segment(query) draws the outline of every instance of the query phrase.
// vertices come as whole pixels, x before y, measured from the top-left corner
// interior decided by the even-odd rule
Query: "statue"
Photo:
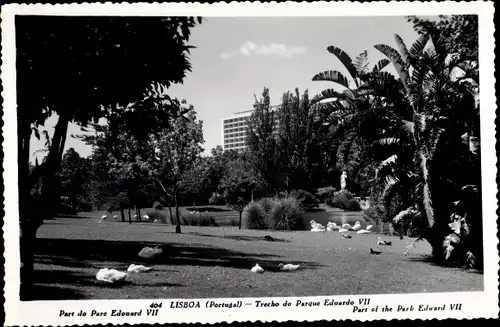
[[[347,181],[347,175],[346,171],[343,171],[340,179],[341,179],[340,183],[341,187],[341,190],[345,190]]]

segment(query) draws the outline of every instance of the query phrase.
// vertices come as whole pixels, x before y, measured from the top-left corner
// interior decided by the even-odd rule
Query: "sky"
[[[354,59],[362,51],[367,50],[371,68],[383,55],[372,47],[376,44],[386,44],[396,48],[394,33],[399,34],[407,45],[411,45],[418,35],[403,16],[367,17],[261,17],[257,18],[243,17],[234,18],[218,17],[206,17],[202,24],[192,29],[189,44],[196,46],[191,52],[190,60],[193,70],[187,74],[183,84],[174,85],[169,88],[169,95],[183,99],[193,105],[199,119],[203,121],[205,154],[209,154],[211,149],[221,144],[221,120],[239,111],[252,110],[255,96],[260,97],[264,87],[269,88],[272,105],[278,104],[284,92],[293,91],[298,87],[301,93],[307,89],[311,97],[325,89],[334,87],[332,82],[311,81],[314,75],[327,70],[337,70],[348,76],[339,60],[327,51],[328,46],[333,45],[342,49]],[[68,136],[65,149],[72,147],[83,156],[89,156],[92,149],[80,141],[71,137],[70,134],[81,134],[79,127],[71,123],[68,129]],[[43,141],[32,137],[31,142],[32,153],[44,146]],[[57,121],[57,117],[50,117],[44,126],[51,134]],[[394,72],[393,67],[389,66],[386,71]]]

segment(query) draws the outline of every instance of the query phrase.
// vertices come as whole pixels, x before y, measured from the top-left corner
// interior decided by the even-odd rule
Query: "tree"
[[[242,213],[250,198],[252,190],[257,186],[259,182],[248,166],[247,162],[240,158],[228,162],[225,173],[220,183],[219,187],[221,190],[224,198],[229,206],[239,213],[239,229],[241,229],[242,219]]]
[[[281,165],[277,145],[277,130],[276,121],[278,116],[273,109],[270,104],[269,90],[265,87],[260,101],[256,97],[254,106],[255,111],[251,116],[249,120],[249,125],[247,133],[247,157],[253,168],[262,180],[264,184],[264,188],[268,194],[276,193],[284,187],[283,178],[280,173],[281,171]]]
[[[61,196],[65,196],[69,198],[72,206],[76,211],[81,211],[88,210],[89,201],[85,198],[88,181],[91,171],[90,163],[88,159],[80,157],[79,153],[73,148],[67,150],[62,159],[61,166],[61,170],[59,174],[61,190],[60,192]]]
[[[186,193],[193,190],[193,183],[189,183],[192,178],[185,180],[188,175],[193,176],[192,172],[196,171],[195,167],[203,150],[201,145],[204,141],[202,127],[202,121],[198,121],[193,107],[191,105],[186,115],[172,120],[170,123],[173,128],[170,130],[165,130],[151,139],[151,149],[154,149],[154,155],[147,161],[150,166],[151,172],[151,177],[159,184],[165,195],[174,199],[176,210],[176,221],[177,219],[176,233],[181,233],[179,210],[179,198],[182,193]]]
[[[285,178],[285,186],[287,190],[298,189],[306,189],[310,190],[317,186],[318,181],[317,177],[323,174],[324,170],[322,159],[324,152],[321,129],[322,122],[317,119],[316,107],[312,107],[306,90],[301,99],[298,88],[294,94],[288,92],[284,94],[281,109],[278,114],[279,119],[278,136],[278,149],[281,163]]]
[[[161,126],[171,116],[178,116],[177,105],[152,115],[138,106],[137,110],[117,110],[116,104],[126,105],[140,99],[146,87],[155,81],[168,87],[172,83],[181,83],[191,67],[187,56],[191,47],[187,44],[190,34],[190,29],[196,25],[196,19],[189,17],[148,18],[144,17],[74,17],[24,16],[15,17],[16,30],[17,68],[18,167],[21,240],[21,299],[30,298],[32,290],[33,254],[33,242],[38,228],[45,218],[53,216],[59,199],[56,189],[58,184],[57,173],[60,169],[69,121],[84,125],[92,121],[96,122],[101,118],[124,121],[126,126],[136,134],[143,134],[146,126]],[[54,114],[58,116],[49,151],[43,162],[30,175],[29,164],[29,142],[33,131],[38,136],[37,128],[44,123],[47,118]],[[31,189],[41,181],[40,197],[36,200],[30,196]],[[139,119],[150,124],[135,125]]]

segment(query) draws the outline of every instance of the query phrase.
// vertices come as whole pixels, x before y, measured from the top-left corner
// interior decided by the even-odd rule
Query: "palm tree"
[[[475,80],[468,75],[467,66],[457,60],[450,60],[450,56],[438,42],[434,42],[426,35],[421,35],[409,50],[397,33],[395,37],[399,51],[385,45],[374,45],[377,49],[389,58],[397,72],[407,105],[411,112],[411,117],[401,120],[404,132],[401,138],[392,138],[380,141],[385,145],[400,145],[404,141],[412,143],[413,151],[414,172],[418,177],[408,174],[410,178],[402,178],[402,171],[398,168],[401,157],[396,154],[391,156],[391,160],[382,161],[379,172],[384,172],[388,190],[413,179],[420,215],[416,215],[422,235],[433,246],[435,257],[440,257],[442,253],[441,249],[443,240],[450,230],[448,226],[451,200],[457,194],[454,190],[459,190],[461,181],[455,169],[460,171],[465,167],[460,149],[461,137],[464,131],[469,143],[467,148],[471,150],[470,137],[474,129],[467,123],[471,121],[471,110],[474,96],[473,92],[465,92],[464,82],[473,88]],[[457,79],[457,69],[460,75]]]
[[[333,70],[321,72],[313,77],[312,81],[329,81],[334,83],[342,90],[328,89],[323,91],[312,99],[311,103],[318,106],[319,117],[324,123],[323,128],[327,128],[328,142],[331,146],[330,161],[335,162],[339,169],[346,169],[346,166],[359,172],[358,168],[353,167],[353,155],[361,162],[368,160],[365,156],[366,140],[374,140],[383,137],[390,129],[390,116],[374,89],[394,89],[385,84],[392,82],[393,85],[398,85],[394,78],[390,79],[392,75],[382,71],[390,62],[388,59],[382,59],[370,69],[366,50],[362,52],[353,61],[349,55],[342,50],[334,46],[330,46],[326,49],[335,56],[343,64],[349,75],[349,79],[338,71]],[[357,173],[351,170],[350,174]]]

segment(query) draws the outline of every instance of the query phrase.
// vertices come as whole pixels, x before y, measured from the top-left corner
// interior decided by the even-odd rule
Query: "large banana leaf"
[[[390,63],[390,60],[384,58],[384,59],[379,60],[377,64],[373,67],[372,71],[373,73],[377,73],[381,71],[384,68]]]
[[[393,48],[387,45],[382,44],[378,44],[374,46],[374,47],[390,59],[403,85],[407,90],[408,94],[410,90],[408,89],[409,79],[409,74],[405,66],[405,64],[399,53]]]
[[[328,89],[323,91],[319,94],[313,97],[311,101],[312,104],[314,104],[324,100],[332,99],[339,100],[345,100],[349,98],[349,96],[345,93],[338,92],[333,89]]]
[[[356,69],[358,77],[359,76],[366,74],[368,71],[368,67],[369,63],[368,58],[367,51],[365,50],[358,55],[353,63],[353,64]]]
[[[315,81],[330,81],[341,85],[347,88],[349,88],[349,82],[347,78],[344,75],[337,71],[325,71],[323,72],[315,75],[312,80]]]
[[[334,46],[328,46],[327,50],[338,58],[346,68],[357,86],[358,86],[357,79],[357,71],[355,67],[352,62],[352,60],[348,54],[346,53],[341,49]]]
[[[396,43],[399,49],[399,50],[402,60],[406,66],[407,67],[409,67],[411,65],[410,60],[410,54],[402,38],[397,34],[394,35]]]
[[[421,35],[413,44],[409,51],[410,55],[414,58],[418,58],[422,52],[426,45],[429,39],[430,38],[426,35]]]

